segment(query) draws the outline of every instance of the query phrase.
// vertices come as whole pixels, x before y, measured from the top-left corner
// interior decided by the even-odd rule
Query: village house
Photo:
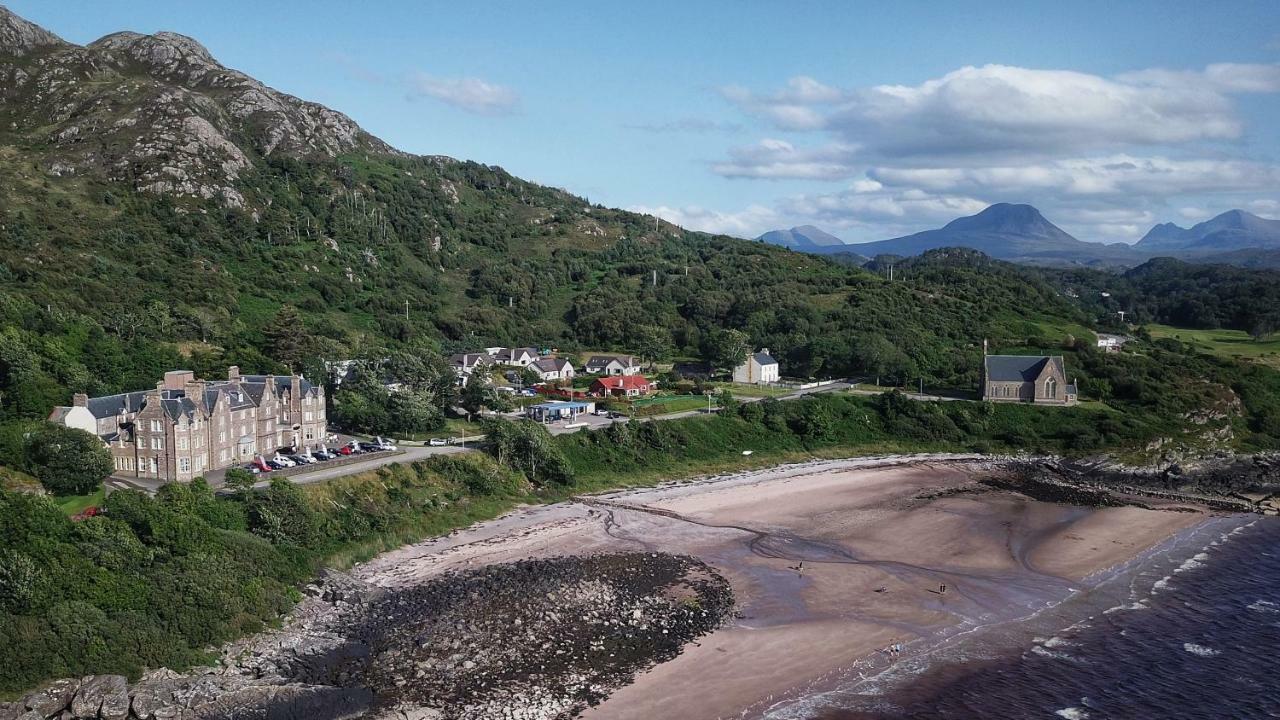
[[[1078,399],[1076,384],[1067,382],[1064,359],[1060,356],[984,355],[982,374],[982,400],[993,402],[1022,402],[1047,405],[1075,405]]]
[[[225,381],[201,381],[189,370],[169,371],[154,389],[93,398],[77,393],[71,406],[55,407],[48,420],[96,434],[111,452],[116,475],[187,482],[209,471],[250,462],[258,454],[274,453],[280,447],[306,448],[323,444],[328,429],[323,387],[313,385],[300,376],[244,375],[233,365]]]
[[[644,377],[639,375],[606,376],[594,380],[589,389],[590,394],[601,397],[636,397],[646,395],[652,391],[653,387],[652,383]]]
[[[1130,338],[1119,335],[1098,333],[1097,336],[1097,347],[1105,352],[1112,353],[1119,352]]]
[[[450,356],[449,361],[457,377],[458,384],[465,384],[472,373],[479,369],[491,367],[494,363],[493,358],[485,352],[478,353],[461,353]]]
[[[531,363],[528,367],[544,382],[572,379],[575,375],[575,371],[570,361],[562,358],[539,358]]]
[[[641,373],[641,367],[634,357],[629,355],[592,355],[587,362],[583,370],[588,374],[612,376],[635,375]]]
[[[519,367],[527,367],[540,357],[537,349],[528,347],[516,348],[495,347],[486,349],[486,354],[498,364]]]
[[[749,354],[745,361],[733,370],[733,379],[734,383],[755,384],[764,384],[777,382],[780,376],[778,363],[769,353],[768,347],[761,350],[761,351]]]

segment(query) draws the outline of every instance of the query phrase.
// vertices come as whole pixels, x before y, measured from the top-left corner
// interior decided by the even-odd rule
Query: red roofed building
[[[645,395],[652,391],[653,386],[649,380],[639,375],[621,375],[597,378],[590,387],[590,394],[599,396],[635,397]]]

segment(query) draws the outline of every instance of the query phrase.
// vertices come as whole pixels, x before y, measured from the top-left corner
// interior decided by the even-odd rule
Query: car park
[[[314,463],[315,459],[310,459],[309,456],[298,454],[288,456],[288,458],[294,461],[298,465],[308,465]]]
[[[341,448],[338,451],[340,455],[347,456],[359,454],[361,452],[358,447],[353,447],[349,445]]]
[[[297,465],[295,461],[285,456],[277,454],[270,460],[284,467],[293,467]]]
[[[271,470],[281,470],[287,467],[279,463],[274,460],[266,460],[265,463]]]

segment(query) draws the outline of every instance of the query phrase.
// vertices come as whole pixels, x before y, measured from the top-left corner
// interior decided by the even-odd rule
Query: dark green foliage
[[[512,421],[498,418],[484,420],[487,452],[497,460],[499,465],[510,468],[521,473],[535,484],[567,484],[573,480],[574,470],[558,445],[543,426],[530,420]]]
[[[50,423],[42,423],[31,429],[26,440],[25,456],[21,468],[38,478],[45,488],[58,495],[78,495],[92,493],[104,478],[112,472],[112,460],[109,452],[96,437],[84,431]]]

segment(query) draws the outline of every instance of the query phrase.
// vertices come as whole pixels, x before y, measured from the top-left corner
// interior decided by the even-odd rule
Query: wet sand
[[[359,578],[386,587],[407,587],[446,570],[497,562],[599,552],[647,550],[694,555],[713,566],[733,584],[739,616],[677,657],[642,674],[583,716],[594,720],[667,717],[691,720],[756,716],[781,701],[827,687],[853,669],[872,670],[891,661],[880,650],[897,639],[909,654],[964,630],[1024,618],[1068,598],[1157,543],[1204,520],[1205,514],[1122,508],[1086,508],[1041,502],[983,486],[974,479],[993,470],[989,462],[964,455],[819,462],[666,487],[609,494],[551,506],[525,509],[465,531],[384,554],[355,570]]]

